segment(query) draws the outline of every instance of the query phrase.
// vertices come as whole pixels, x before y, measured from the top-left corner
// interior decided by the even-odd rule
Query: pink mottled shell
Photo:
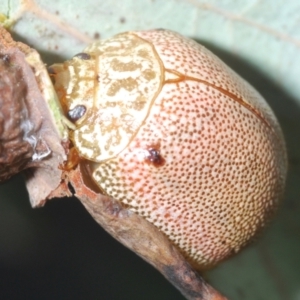
[[[265,225],[276,208],[283,191],[286,173],[286,155],[282,135],[276,119],[263,98],[246,82],[209,51],[200,45],[173,32],[165,30],[154,30],[124,33],[121,37],[133,36],[151,45],[161,70],[159,91],[155,96],[145,117],[125,147],[111,158],[101,161],[90,157],[90,167],[93,171],[91,175],[104,193],[122,202],[129,208],[152,223],[168,236],[187,258],[200,269],[207,269],[238,251]],[[90,46],[85,52],[95,56],[95,46]],[[95,76],[102,77],[101,70],[97,70]],[[78,149],[80,145],[74,139],[74,144]],[[67,105],[72,106],[72,96]],[[90,109],[95,109],[95,104],[90,104]],[[82,121],[88,126],[88,118]]]

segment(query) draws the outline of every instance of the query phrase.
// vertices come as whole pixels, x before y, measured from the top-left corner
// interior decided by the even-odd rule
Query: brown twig
[[[68,179],[75,191],[75,195],[99,224],[115,238],[128,248],[132,250],[157,269],[189,300],[223,300],[227,299],[207,283],[204,280],[186,261],[174,245],[170,242],[168,238],[153,225],[141,217],[122,206],[120,202],[95,192],[86,185],[80,167],[77,167],[75,170],[68,173]]]

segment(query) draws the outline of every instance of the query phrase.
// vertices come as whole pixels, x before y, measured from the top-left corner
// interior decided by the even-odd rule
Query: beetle
[[[51,67],[55,78],[54,85],[66,114],[73,125],[69,129],[73,146],[83,164],[102,193],[122,202],[126,207],[152,223],[169,238],[195,268],[202,270],[209,268],[242,249],[264,227],[276,210],[284,188],[286,173],[286,152],[283,136],[277,120],[267,103],[257,91],[207,49],[194,41],[168,30],[129,31],[108,39],[95,42],[70,60]]]

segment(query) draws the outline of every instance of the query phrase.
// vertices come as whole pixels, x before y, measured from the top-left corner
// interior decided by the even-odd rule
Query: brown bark
[[[28,116],[27,85],[24,76],[25,55],[17,48],[8,46],[0,40],[0,106],[1,110],[0,117],[0,181],[6,180],[28,166],[34,153],[33,145],[34,133],[33,125],[30,121]],[[5,34],[4,42],[7,42],[8,38]]]
[[[13,41],[10,35],[5,29],[0,26],[0,147],[0,182],[8,179],[12,176],[26,169],[27,178],[26,182],[32,206],[42,206],[49,194],[59,186],[62,172],[59,168],[65,159],[65,151],[64,146],[68,143],[59,136],[49,102],[54,99],[46,99],[43,92],[50,87],[45,83],[43,75],[48,76],[46,69],[35,50],[19,42]],[[51,95],[51,91],[47,94]]]

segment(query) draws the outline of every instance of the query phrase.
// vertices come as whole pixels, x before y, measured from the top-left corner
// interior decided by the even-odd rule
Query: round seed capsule
[[[88,60],[77,57],[60,65],[53,65],[56,74],[55,87],[64,106],[70,111],[77,107],[85,107],[86,111],[76,123],[76,129],[72,129],[72,141],[80,157],[88,164],[93,179],[104,193],[124,203],[128,208],[147,219],[165,233],[189,260],[200,269],[206,269],[225,259],[246,245],[273,215],[283,191],[286,173],[286,154],[282,134],[275,116],[260,94],[208,50],[193,41],[167,30],[153,30],[123,33],[107,40],[95,42],[83,51],[89,56]]]

